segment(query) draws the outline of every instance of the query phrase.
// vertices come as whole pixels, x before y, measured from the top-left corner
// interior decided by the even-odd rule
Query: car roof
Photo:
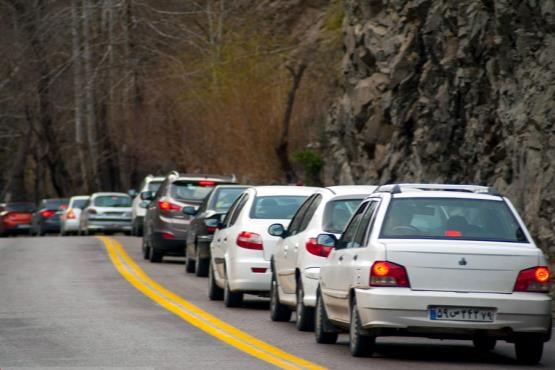
[[[294,186],[271,185],[269,186],[257,186],[253,188],[257,196],[287,195],[296,196],[308,196],[312,194],[321,188],[316,187]]]
[[[80,195],[78,196],[73,196],[69,199],[71,200],[82,199],[87,199],[91,197],[88,195]]]
[[[493,188],[484,186],[470,185],[444,184],[392,184],[390,185],[380,186],[371,196],[390,194],[395,198],[451,198],[474,199],[495,200],[499,201],[503,200],[503,196]]]
[[[124,196],[129,197],[129,195],[125,193],[119,192],[99,192],[91,194],[91,197],[106,196]]]
[[[379,187],[372,185],[340,185],[338,186],[332,186],[324,188],[331,191],[335,195],[349,195],[356,194],[367,195],[375,191]]]
[[[147,176],[145,179],[147,183],[154,182],[160,182],[164,181],[165,177],[155,176],[157,177],[151,176]]]
[[[248,185],[232,184],[221,184],[223,185],[218,185],[214,187],[214,190],[224,188],[243,188],[245,189],[253,187],[252,185]]]

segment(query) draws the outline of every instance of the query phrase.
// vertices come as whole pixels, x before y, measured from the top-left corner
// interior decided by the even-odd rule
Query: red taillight
[[[218,221],[215,219],[205,219],[204,221],[208,233],[214,233],[217,229]]]
[[[322,257],[327,257],[331,253],[332,247],[328,246],[325,246],[317,243],[317,239],[315,238],[309,238],[305,245],[306,250],[310,253],[317,256]]]
[[[251,271],[254,273],[265,273],[267,270],[267,268],[257,268],[253,267],[252,269],[251,267]]]
[[[214,233],[217,229],[217,227],[213,226],[207,226],[207,232],[210,233]]]
[[[167,232],[163,232],[161,235],[163,239],[173,239],[176,237],[172,234]]]
[[[66,214],[66,218],[69,219],[74,219],[76,218],[75,213],[73,209],[69,209]]]
[[[40,215],[45,218],[48,218],[53,216],[57,212],[50,210],[45,210],[41,212],[40,211]]]
[[[405,267],[388,261],[375,261],[371,268],[370,277],[370,286],[393,287],[410,287],[408,276]]]
[[[167,201],[159,201],[158,204],[159,209],[163,211],[180,211],[181,209],[181,207],[180,206]]]
[[[257,250],[263,250],[263,242],[261,237],[259,234],[245,231],[242,231],[238,236],[236,242],[237,245],[243,248]]]
[[[215,186],[215,182],[213,181],[203,180],[198,182],[198,185],[202,187],[211,187]]]
[[[520,271],[515,284],[514,291],[525,292],[541,292],[548,293],[551,287],[550,282],[550,272],[548,268],[544,266],[540,266],[538,267],[531,268]]]
[[[457,230],[447,230],[446,232],[445,230],[444,236],[455,237],[459,237],[463,234],[459,231]]]

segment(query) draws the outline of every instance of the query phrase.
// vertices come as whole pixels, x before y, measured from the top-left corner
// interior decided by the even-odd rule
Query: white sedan
[[[320,267],[326,260],[331,248],[319,245],[316,239],[320,233],[334,233],[338,238],[352,214],[363,199],[375,190],[377,186],[363,185],[356,186],[334,186],[320,189],[305,201],[291,221],[287,230],[282,224],[277,224],[271,228],[275,235],[280,237],[277,243],[272,264],[273,275],[270,295],[271,303],[270,307],[271,319],[275,321],[290,321],[292,310],[296,310],[296,323],[297,329],[305,331],[313,329],[314,319],[314,312]]]
[[[307,197],[314,193],[319,188],[287,186],[260,186],[245,190],[233,204],[230,208],[224,220],[218,227],[211,244],[211,258],[209,272],[209,297],[214,300],[223,298],[226,306],[231,307],[241,306],[244,293],[267,295],[270,289],[271,276],[270,263],[278,237],[272,236],[268,233],[268,228],[271,224],[278,223],[287,224]]]
[[[407,184],[381,187],[361,204],[351,219],[339,241],[331,234],[320,234],[318,243],[335,247],[320,270],[320,284],[315,317],[315,332],[317,343],[335,343],[339,330],[349,330],[351,353],[355,356],[372,354],[377,336],[407,335],[447,339],[471,339],[478,350],[487,351],[494,348],[497,340],[504,340],[515,344],[516,357],[521,363],[534,364],[541,360],[544,342],[551,338],[550,274],[544,254],[536,245],[510,201],[490,188],[473,186]]]
[[[107,234],[118,232],[123,232],[128,235],[131,235],[132,225],[132,201],[130,195],[123,193],[100,192],[92,194],[81,214],[79,234],[84,235],[88,235],[100,232]]]
[[[60,232],[61,235],[67,235],[71,233],[77,234],[79,230],[81,212],[89,198],[89,196],[74,196],[70,198],[68,206],[65,210],[60,217],[61,221]]]

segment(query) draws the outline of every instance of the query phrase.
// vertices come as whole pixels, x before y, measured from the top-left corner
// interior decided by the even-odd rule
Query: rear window
[[[212,203],[210,208],[218,212],[227,212],[232,204],[246,188],[220,188],[217,192],[212,199]]]
[[[357,199],[346,199],[331,201],[326,204],[324,212],[323,223],[323,230],[330,233],[342,233],[348,221],[361,202],[362,198]]]
[[[210,181],[179,181],[175,182],[171,185],[170,192],[171,197],[178,200],[185,201],[201,202],[211,191],[217,183]]]
[[[162,181],[152,181],[148,183],[147,188],[148,191],[151,191],[156,193],[160,187],[162,183]]]
[[[34,204],[30,203],[10,203],[12,204],[7,204],[5,208],[7,212],[34,212],[35,208]]]
[[[66,208],[69,202],[69,199],[47,199],[43,201],[43,208],[49,209],[52,210],[56,210],[60,208]]]
[[[74,199],[72,202],[72,208],[83,209],[87,201],[87,199]]]
[[[437,198],[418,198],[416,199],[393,199],[390,204],[384,222],[381,233],[381,238],[403,238],[494,241],[507,242],[527,242],[524,233],[507,204],[503,201],[471,199]]]
[[[308,196],[261,196],[255,198],[250,213],[250,218],[257,219],[290,219],[293,217],[297,210],[307,197]]]
[[[112,195],[110,196],[99,196],[94,199],[94,205],[100,207],[130,207],[132,202],[130,196],[116,195]]]

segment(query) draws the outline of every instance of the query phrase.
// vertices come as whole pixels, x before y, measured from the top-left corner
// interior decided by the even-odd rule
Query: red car
[[[11,202],[9,203],[0,204],[0,236],[8,236],[14,234],[28,234],[29,232],[31,222],[33,213],[35,210],[35,206],[33,203],[21,202]]]

